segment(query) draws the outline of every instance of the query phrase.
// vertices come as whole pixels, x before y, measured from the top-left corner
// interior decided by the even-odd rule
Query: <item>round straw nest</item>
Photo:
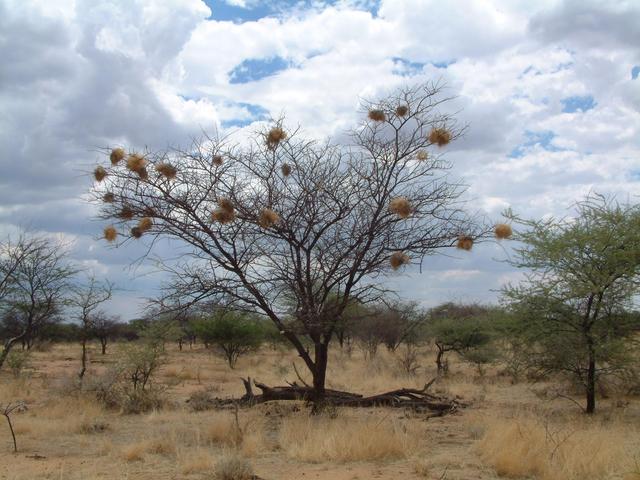
[[[391,255],[389,260],[391,267],[395,270],[399,269],[402,266],[409,263],[411,259],[407,255],[402,252],[396,252]]]
[[[106,192],[103,196],[102,198],[103,202],[108,203],[113,203],[115,200],[115,195],[111,192]]]
[[[171,180],[175,178],[177,174],[177,168],[172,165],[168,163],[160,163],[155,166],[156,171],[161,175],[165,177],[166,179]]]
[[[412,207],[411,207],[410,203],[406,197],[396,197],[391,200],[389,206],[389,210],[402,218],[407,218],[411,215],[412,211]]]
[[[101,166],[97,166],[94,170],[94,177],[96,181],[101,182],[108,174],[106,170]]]
[[[146,180],[148,179],[148,172],[146,168],[143,168],[137,172],[141,180]]]
[[[424,161],[428,159],[428,152],[425,150],[419,150],[416,155],[417,160],[422,161]]]
[[[218,222],[222,224],[226,224],[232,222],[236,218],[234,205],[230,199],[226,198],[219,198],[218,201],[219,208],[218,208],[212,212],[212,220]]]
[[[267,132],[266,140],[267,146],[271,149],[275,149],[279,145],[281,141],[285,140],[287,136],[286,132],[280,127],[274,127]]]
[[[508,224],[500,223],[495,225],[494,234],[495,232],[495,237],[498,239],[507,239],[511,237],[512,233],[512,227]]]
[[[281,166],[281,171],[283,175],[283,176],[287,177],[291,174],[292,170],[292,168],[289,164],[285,163]]]
[[[138,226],[131,228],[130,232],[132,237],[138,239],[142,236],[144,232],[138,227],[136,227]]]
[[[117,231],[115,227],[113,226],[107,226],[104,230],[104,237],[108,242],[112,242],[116,240],[117,238]]]
[[[212,221],[217,222],[224,224],[230,223],[234,221],[236,217],[234,211],[230,211],[220,208],[218,208],[212,212]]]
[[[234,212],[234,207],[233,203],[230,199],[226,198],[222,198],[218,199],[218,204],[220,208],[220,209],[225,210],[229,212]]]
[[[113,149],[110,154],[110,160],[112,164],[114,166],[124,159],[125,155],[125,152],[123,148],[118,148]]]
[[[447,145],[451,139],[451,133],[447,129],[443,128],[433,128],[429,134],[428,139],[432,144],[436,144],[440,147]]]
[[[212,159],[212,163],[217,166],[221,166],[223,163],[223,157],[220,155],[214,155]]]
[[[124,205],[118,214],[118,217],[124,220],[130,220],[134,217],[134,212],[132,208],[128,206]]]
[[[142,232],[146,232],[151,229],[153,225],[153,220],[149,217],[144,217],[138,222],[138,227]]]
[[[458,249],[469,251],[472,249],[474,241],[472,237],[464,235],[462,235],[458,237],[457,246]]]
[[[395,112],[397,116],[402,117],[406,116],[409,110],[408,106],[406,105],[398,105]]]
[[[385,112],[379,109],[370,109],[368,113],[368,118],[374,121],[378,122],[382,122],[386,120],[386,117]]]
[[[129,170],[134,172],[140,174],[141,171],[146,169],[147,160],[141,155],[137,153],[132,153],[127,159],[127,163],[126,165]]]
[[[266,209],[262,209],[259,215],[258,222],[261,227],[266,228],[272,227],[274,225],[280,220],[280,216],[274,211],[268,208],[264,208]]]

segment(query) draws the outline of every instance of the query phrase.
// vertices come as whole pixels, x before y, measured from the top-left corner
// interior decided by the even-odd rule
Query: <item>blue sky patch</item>
[[[632,80],[637,79],[640,74],[640,66],[634,66],[631,70],[631,76]]]
[[[292,66],[290,62],[282,57],[276,56],[271,58],[251,59],[245,60],[235,67],[228,73],[229,77],[230,84],[239,84],[253,82],[276,74]]]
[[[407,59],[399,57],[393,57],[392,59],[394,63],[393,73],[397,75],[404,76],[413,76],[421,73],[425,64],[420,62],[413,62]]]
[[[527,150],[538,145],[548,151],[560,151],[561,149],[552,145],[552,140],[557,135],[552,131],[540,131],[536,132],[527,130],[524,134],[526,139],[523,143],[514,148],[508,155],[509,158],[519,158],[524,156]]]
[[[270,119],[269,111],[260,105],[245,103],[238,103],[237,105],[248,112],[248,116],[241,118],[230,119],[222,121],[222,128],[242,128],[256,121],[265,120]]]
[[[585,112],[595,107],[596,103],[592,95],[587,95],[585,96],[573,96],[567,97],[561,100],[563,107],[562,111],[566,113]]]
[[[245,6],[235,5],[228,0],[204,0],[207,6],[211,9],[212,13],[208,19],[218,21],[231,21],[235,23],[241,23],[259,20],[271,16],[285,16],[290,13],[308,10],[318,10],[341,3],[340,0],[326,0],[322,1],[314,0],[244,0]],[[359,10],[368,11],[375,17],[379,8],[380,0],[352,0],[350,6]]]

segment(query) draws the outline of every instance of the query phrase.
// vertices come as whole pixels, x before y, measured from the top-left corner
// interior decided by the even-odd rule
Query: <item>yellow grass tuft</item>
[[[457,245],[456,245],[458,249],[469,251],[472,249],[474,241],[472,237],[463,235],[462,235],[458,237]]]
[[[96,181],[101,182],[108,174],[106,170],[101,166],[97,166],[94,170],[94,177]]]
[[[118,147],[113,149],[110,154],[110,160],[112,164],[114,166],[124,159],[125,155],[125,152],[123,148]]]
[[[216,462],[213,479],[218,480],[251,480],[255,478],[253,468],[248,460],[234,452],[227,452]]]
[[[104,228],[104,237],[107,241],[112,242],[114,242],[117,238],[117,232],[116,228],[112,226],[109,226]]]
[[[416,155],[416,158],[420,161],[424,161],[428,159],[428,152],[424,150],[419,150]]]
[[[291,174],[292,170],[292,168],[289,164],[285,163],[281,166],[281,171],[283,175],[283,176],[287,177]]]
[[[392,420],[381,420],[377,418],[351,418],[347,421],[342,418],[313,418],[305,417],[284,418],[279,434],[279,444],[287,456],[300,461],[319,462],[333,461],[338,462],[371,461],[401,459],[411,456],[418,448],[420,436],[411,425]]]
[[[407,255],[402,252],[394,252],[389,259],[392,269],[397,270],[402,266],[409,263],[411,259]]]
[[[509,224],[500,223],[495,226],[494,232],[497,239],[507,239],[511,237],[512,233],[512,228]]]
[[[507,420],[497,419],[488,420],[485,434],[478,443],[477,448],[483,460],[494,468],[498,475],[511,478],[532,477],[542,480],[601,480],[607,478],[634,478],[622,476],[635,469],[635,463],[628,439],[633,438],[635,433],[626,426],[605,425],[581,421],[576,424],[553,423],[545,425],[541,420],[525,417]]]
[[[167,179],[170,180],[175,179],[177,175],[177,171],[176,167],[168,163],[160,163],[155,166],[156,171]]]
[[[137,153],[134,153],[128,156],[127,163],[127,168],[131,171],[140,174],[140,172],[146,168],[147,161],[143,156]]]
[[[382,122],[386,120],[386,116],[384,112],[382,110],[378,109],[370,109],[368,113],[368,118],[374,121],[378,122]]]
[[[274,211],[268,208],[264,208],[260,213],[258,220],[259,225],[264,228],[268,228],[273,226],[280,220],[280,216]]]
[[[275,149],[282,141],[286,139],[287,133],[280,127],[273,127],[267,134],[266,139],[267,147],[270,149]]]
[[[408,218],[412,212],[412,208],[410,203],[406,197],[396,197],[391,200],[389,206],[389,210],[402,218]]]
[[[450,142],[451,138],[451,133],[447,129],[443,128],[435,128],[430,131],[428,138],[431,143],[437,145],[441,147],[446,145]]]
[[[402,117],[406,116],[409,110],[408,106],[406,105],[398,105],[395,112],[397,116]]]

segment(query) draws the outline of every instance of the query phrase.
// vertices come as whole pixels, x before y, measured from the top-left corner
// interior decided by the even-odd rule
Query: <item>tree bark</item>
[[[86,348],[86,340],[83,339],[81,343],[82,347],[81,364],[81,369],[79,373],[79,378],[81,383],[86,372],[87,351]]]
[[[23,341],[25,333],[20,335],[9,339],[5,342],[2,353],[0,351],[0,369],[1,369],[10,351],[15,344],[19,341]]]
[[[324,399],[325,393],[326,372],[328,360],[328,344],[320,342],[316,342],[315,347],[315,359],[314,363],[315,367],[313,372],[314,404],[320,406]]]
[[[587,374],[586,396],[587,404],[585,411],[585,413],[589,414],[593,414],[595,411],[595,402],[596,380],[596,365],[594,357],[591,351],[589,357],[589,362]]]

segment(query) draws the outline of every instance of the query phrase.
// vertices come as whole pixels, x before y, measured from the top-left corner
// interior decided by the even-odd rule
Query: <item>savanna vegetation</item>
[[[95,167],[93,198],[107,224],[103,237],[114,246],[125,249],[130,242],[172,239],[185,247],[183,261],[158,260],[170,279],[142,317],[124,322],[104,308],[117,287],[72,264],[68,245],[28,232],[0,241],[0,408],[7,430],[0,434],[0,478],[125,478],[144,479],[359,478],[494,479],[501,478],[576,479],[640,479],[640,315],[636,308],[640,259],[640,208],[594,194],[578,201],[570,218],[526,219],[509,210],[499,222],[468,213],[462,180],[451,179],[442,148],[465,132],[444,107],[449,100],[438,84],[402,89],[380,101],[363,103],[363,122],[351,132],[349,145],[313,142],[278,120],[243,145],[226,138],[201,137],[187,148],[156,152],[126,152],[121,146],[108,150],[108,165]],[[504,286],[499,304],[448,302],[427,309],[387,289],[384,279],[444,251],[472,255],[477,242],[509,242],[507,261],[524,272],[522,282]]]

